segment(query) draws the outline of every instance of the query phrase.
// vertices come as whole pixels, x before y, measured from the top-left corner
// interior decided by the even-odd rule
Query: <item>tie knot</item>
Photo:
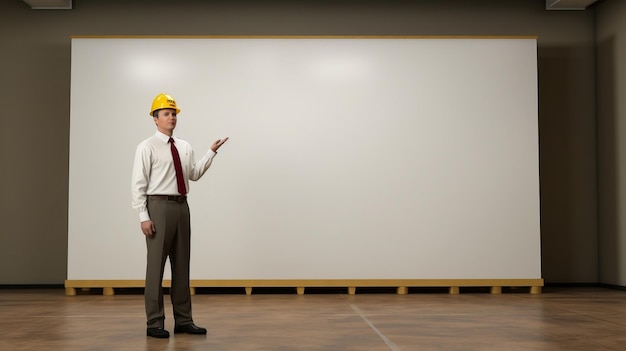
[[[170,137],[168,141],[168,142],[173,144],[174,143],[175,143],[174,139]]]

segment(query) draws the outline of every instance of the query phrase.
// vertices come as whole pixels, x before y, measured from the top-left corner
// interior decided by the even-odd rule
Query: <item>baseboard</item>
[[[0,284],[0,289],[62,289],[64,288],[64,284]]]
[[[600,288],[601,287],[613,289],[626,291],[626,286],[616,285],[613,284],[599,283]]]
[[[597,282],[546,282],[544,286],[547,288],[550,287],[601,287],[601,284]]]

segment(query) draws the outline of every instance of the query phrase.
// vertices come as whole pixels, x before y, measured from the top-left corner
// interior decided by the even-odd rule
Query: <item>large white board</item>
[[[192,218],[192,279],[530,279],[541,278],[539,208],[536,39],[529,38],[109,38],[76,38],[72,40],[68,261],[68,280],[93,279],[143,279],[145,275],[145,244],[136,213],[131,207],[130,180],[135,146],[156,131],[148,112],[154,96],[162,92],[174,95],[181,109],[176,134],[191,143],[199,156],[218,138],[230,136],[204,178],[189,187]]]

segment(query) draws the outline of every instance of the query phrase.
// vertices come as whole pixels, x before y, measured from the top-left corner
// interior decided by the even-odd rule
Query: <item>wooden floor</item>
[[[195,323],[210,330],[206,336],[172,334],[170,339],[146,338],[143,296],[140,292],[117,293],[113,296],[104,296],[95,292],[82,292],[75,296],[66,296],[64,289],[0,289],[0,349],[5,350],[226,350],[365,350],[369,351],[408,350],[624,350],[626,343],[626,291],[598,288],[545,288],[542,294],[532,295],[525,291],[511,291],[498,295],[481,292],[463,292],[459,295],[427,291],[410,291],[407,295],[367,292],[351,295],[338,291],[298,295],[294,293],[199,293],[192,298]],[[171,306],[166,295],[166,328],[173,332]]]

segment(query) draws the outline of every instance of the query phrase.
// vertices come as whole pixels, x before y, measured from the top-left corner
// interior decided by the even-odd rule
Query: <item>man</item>
[[[192,147],[185,141],[173,136],[180,110],[172,96],[160,93],[154,99],[150,113],[157,127],[156,134],[137,145],[132,176],[132,206],[138,211],[142,231],[146,238],[147,248],[147,261],[145,291],[145,304],[147,319],[147,336],[159,338],[169,338],[169,332],[165,330],[162,282],[165,262],[169,255],[172,273],[171,296],[175,322],[174,333],[206,334],[206,329],[195,325],[192,318],[189,279],[190,247],[190,219],[187,201],[188,180],[199,180],[210,166],[217,151],[229,138],[221,139],[214,142],[208,152],[195,163]]]

